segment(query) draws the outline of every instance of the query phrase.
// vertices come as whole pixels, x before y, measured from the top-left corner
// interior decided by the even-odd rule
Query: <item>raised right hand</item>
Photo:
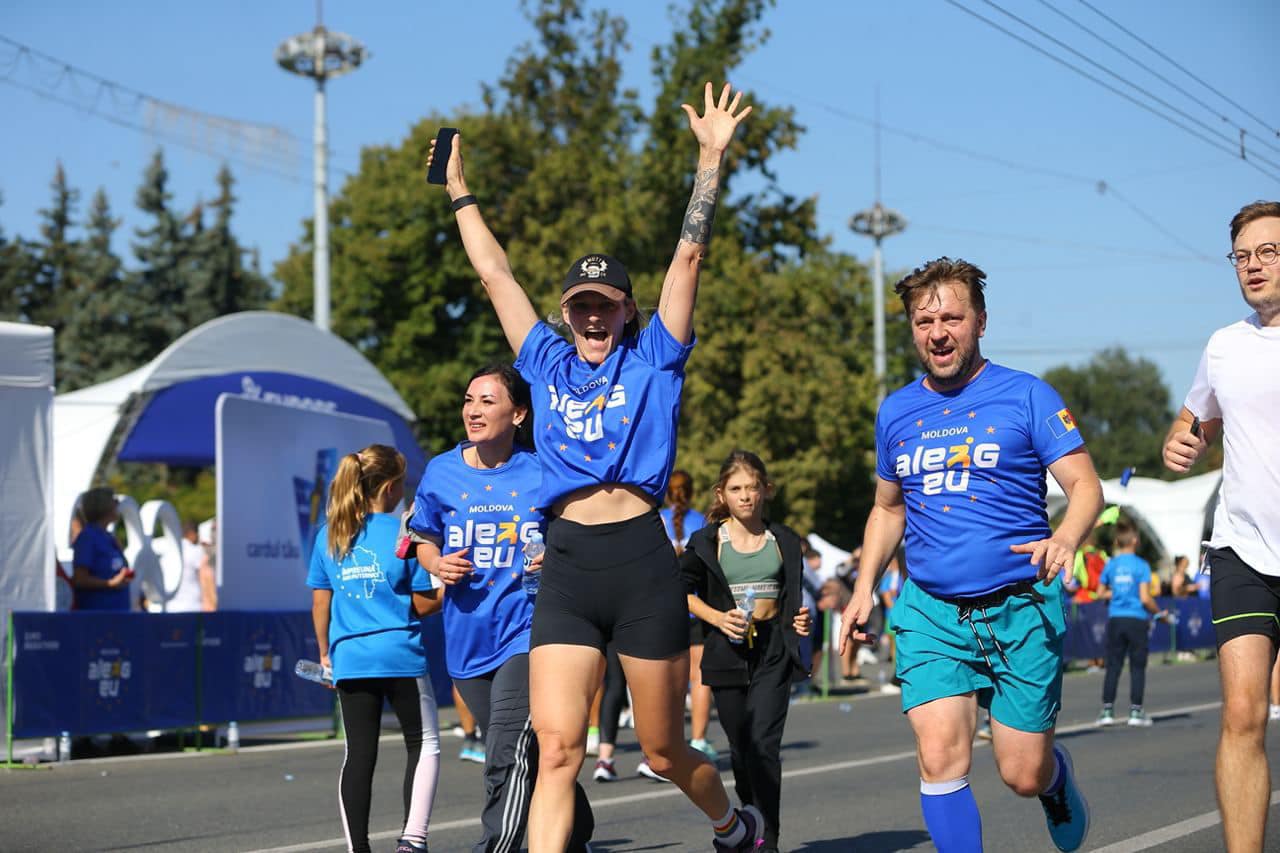
[[[463,580],[472,572],[473,564],[465,558],[470,548],[464,548],[458,551],[442,556],[436,565],[434,573],[445,585],[453,585]]]
[[[461,153],[461,134],[459,133],[453,137],[451,151],[448,163],[446,165],[446,181],[445,188],[452,200],[467,194],[463,168],[463,159]],[[425,169],[429,170],[435,156],[435,138],[431,140]]]
[[[1163,457],[1166,467],[1173,471],[1180,473],[1186,473],[1206,450],[1208,445],[1204,438],[1193,434],[1188,430],[1180,430],[1170,435],[1164,447]]]
[[[842,613],[840,644],[840,655],[844,654],[850,643],[857,645],[873,645],[878,642],[878,636],[865,630],[874,606],[870,594],[856,592]]]

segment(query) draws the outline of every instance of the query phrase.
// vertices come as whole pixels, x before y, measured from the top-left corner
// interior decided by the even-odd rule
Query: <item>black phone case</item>
[[[458,132],[456,128],[445,127],[438,131],[432,162],[426,177],[428,183],[442,185],[446,183],[446,171],[448,161],[451,155],[453,139]]]

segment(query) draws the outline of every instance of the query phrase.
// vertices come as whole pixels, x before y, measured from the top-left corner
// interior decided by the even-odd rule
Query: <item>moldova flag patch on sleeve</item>
[[[1067,408],[1063,408],[1045,420],[1055,438],[1062,438],[1072,431],[1077,429],[1076,423],[1071,413]]]

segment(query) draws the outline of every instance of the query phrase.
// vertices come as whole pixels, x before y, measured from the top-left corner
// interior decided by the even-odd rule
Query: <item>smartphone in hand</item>
[[[1201,437],[1201,422],[1199,417],[1195,415],[1189,430],[1191,434],[1197,438]]]
[[[446,169],[451,154],[454,136],[458,133],[457,128],[443,127],[437,133],[432,161],[426,177],[427,183],[442,185],[446,184]]]

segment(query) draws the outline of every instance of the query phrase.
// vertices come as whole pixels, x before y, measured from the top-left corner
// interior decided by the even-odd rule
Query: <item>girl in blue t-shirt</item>
[[[428,827],[439,773],[439,747],[437,709],[422,644],[419,618],[440,608],[429,578],[415,559],[396,557],[399,518],[392,514],[404,499],[405,458],[391,446],[375,444],[341,459],[331,485],[326,524],[318,531],[306,584],[313,589],[312,616],[322,664],[329,669],[340,700],[347,752],[340,773],[340,813],[350,852],[369,851],[368,828],[372,786],[383,705],[389,702],[401,726],[408,755],[403,789],[405,822],[396,853],[426,852]]]
[[[535,603],[522,584],[522,549],[532,534],[542,533],[543,517],[533,502],[541,482],[541,466],[527,444],[532,427],[529,387],[512,367],[494,365],[479,369],[469,381],[461,409],[466,440],[431,460],[418,487],[408,525],[419,538],[418,561],[445,585],[443,607],[449,675],[485,735],[485,802],[481,816],[484,835],[476,850],[503,851],[519,849],[524,838],[539,757],[529,715],[529,638]],[[568,849],[572,853],[585,849],[591,835],[592,817],[586,797],[580,788],[574,835]]]
[[[657,512],[673,463],[685,363],[693,345],[693,309],[719,191],[721,161],[739,123],[750,111],[726,84],[717,99],[709,82],[705,88],[703,116],[683,105],[700,150],[693,192],[652,322],[642,331],[627,269],[617,259],[597,252],[573,262],[562,284],[560,318],[572,333],[572,344],[541,321],[465,184],[460,138],[455,137],[446,169],[446,185],[467,255],[491,299],[520,371],[530,383],[534,410],[548,413],[535,432],[543,479],[536,505],[550,510],[546,558],[530,641],[531,711],[541,750],[538,784],[533,797],[529,832],[531,853],[563,849],[571,833],[575,782],[584,757],[590,705],[604,667],[606,644],[613,642],[631,688],[641,746],[653,770],[677,784],[712,821],[716,850],[752,850],[763,835],[762,819],[755,809],[733,810],[714,766],[683,741],[683,702],[688,671],[687,611],[674,553]]]

